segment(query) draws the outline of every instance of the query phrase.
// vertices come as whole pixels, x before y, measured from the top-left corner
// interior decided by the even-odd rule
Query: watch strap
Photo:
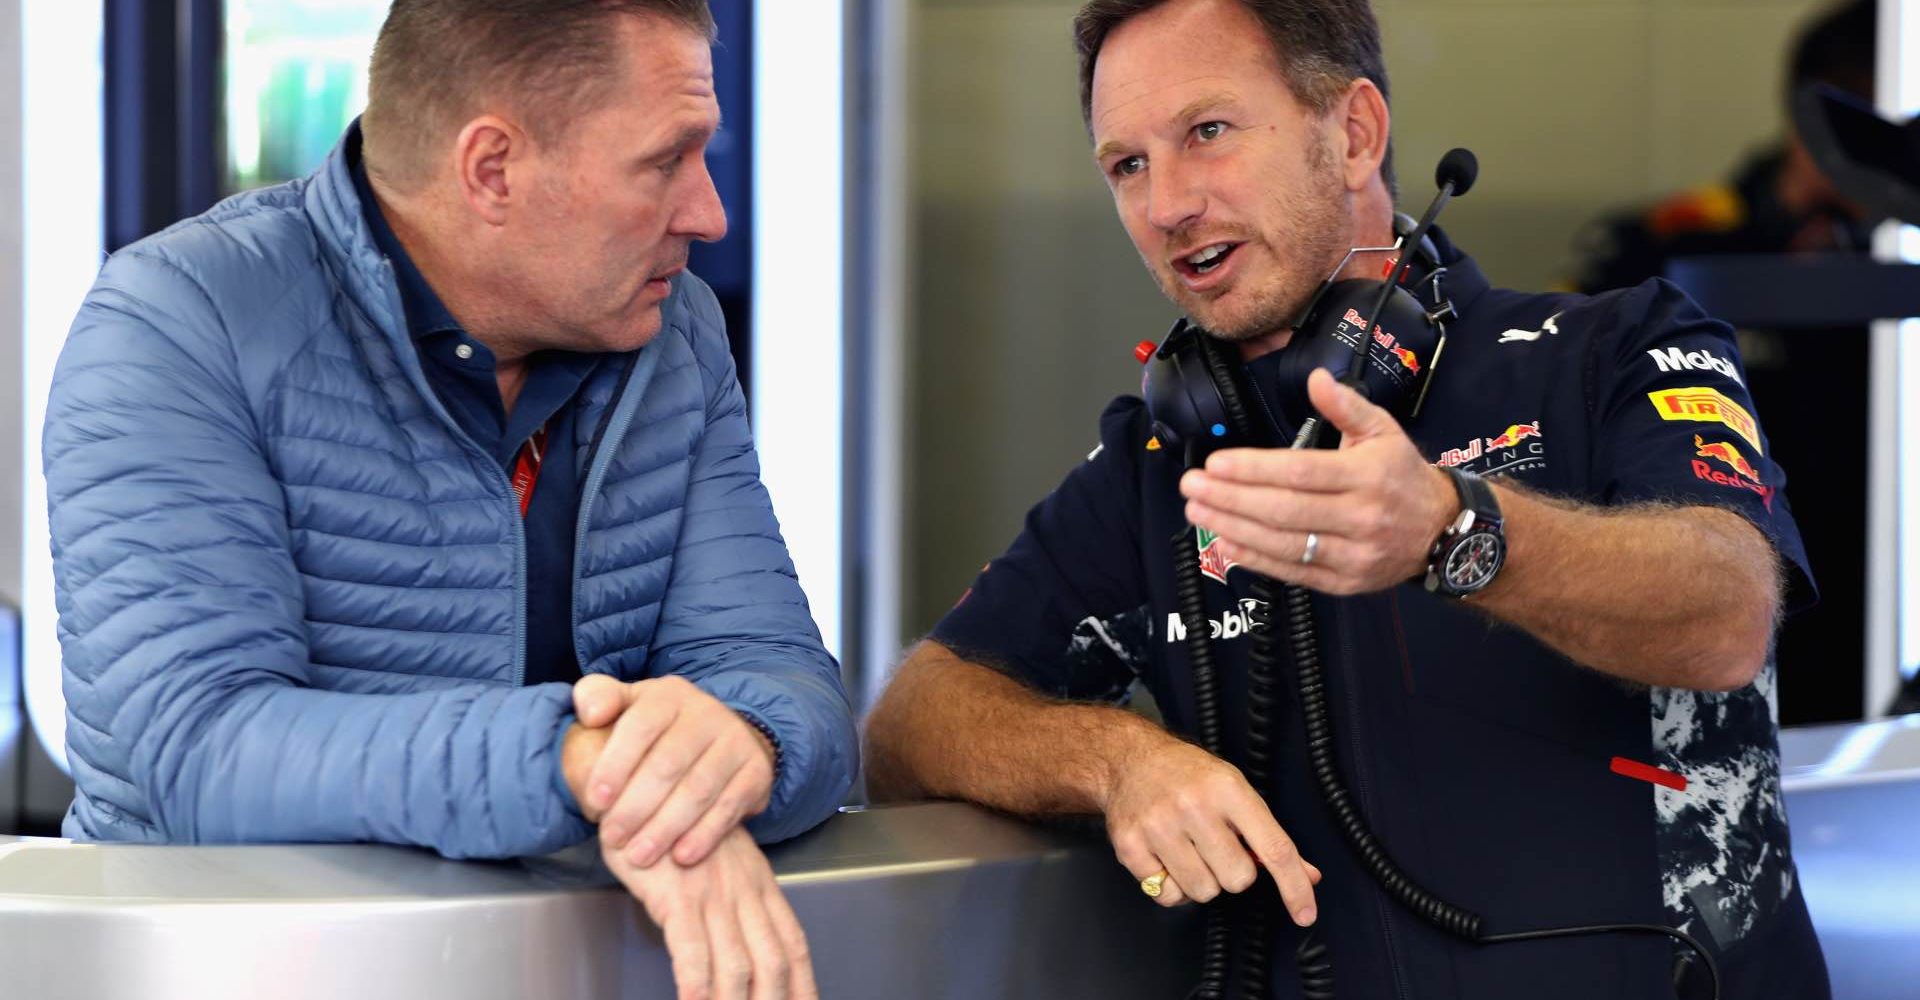
[[[1483,478],[1473,473],[1456,468],[1445,469],[1453,481],[1463,509],[1474,511],[1476,524],[1486,523],[1498,528],[1501,521],[1501,514],[1497,498],[1490,484]]]

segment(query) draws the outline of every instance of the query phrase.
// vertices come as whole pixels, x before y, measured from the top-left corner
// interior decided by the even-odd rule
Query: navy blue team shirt
[[[510,479],[519,450],[544,423],[548,430],[548,451],[559,459],[543,462],[525,518],[527,627],[525,683],[574,682],[581,677],[572,631],[572,575],[576,523],[583,484],[574,460],[577,434],[592,432],[578,427],[573,400],[604,355],[554,351],[538,352],[529,358],[527,378],[511,412],[507,412],[497,385],[494,355],[461,327],[412,261],[378,207],[361,162],[357,123],[348,147],[352,173],[375,243],[393,265],[409,330],[431,388],[462,431],[497,461]]]
[[[1411,584],[1355,598],[1315,597],[1321,653],[1329,665],[1340,764],[1375,833],[1418,881],[1485,916],[1489,933],[1609,921],[1679,925],[1708,944],[1722,966],[1727,1000],[1827,996],[1825,966],[1797,887],[1780,790],[1772,664],[1745,690],[1721,694],[1638,687],[1578,666],[1519,630]],[[1790,610],[1816,597],[1780,468],[1771,459],[1731,332],[1662,280],[1598,297],[1528,294],[1492,288],[1477,265],[1436,232],[1445,269],[1438,283],[1459,310],[1421,412],[1402,424],[1428,459],[1590,504],[1716,506],[1745,516],[1775,548],[1785,571]],[[1180,454],[1153,439],[1143,402],[1122,396],[1101,415],[1099,447],[1028,514],[1023,531],[931,633],[935,641],[1061,699],[1120,701],[1136,678],[1150,691],[1173,731],[1192,735],[1194,709],[1168,539],[1184,528]],[[1325,871],[1318,909],[1342,995],[1447,1000],[1672,997],[1673,948],[1666,939],[1607,936],[1475,948],[1446,937],[1389,900],[1353,861],[1306,772],[1290,663],[1272,741],[1277,773],[1265,794],[1304,855]],[[1243,749],[1247,634],[1282,622],[1249,593],[1247,571],[1228,564],[1198,531],[1230,756]],[[1279,919],[1273,997],[1298,997],[1291,961],[1294,929]],[[1263,396],[1280,399],[1277,353],[1246,365]],[[1699,600],[1675,581],[1673,601]]]

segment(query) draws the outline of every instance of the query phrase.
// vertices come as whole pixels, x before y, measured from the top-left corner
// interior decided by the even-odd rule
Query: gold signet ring
[[[1163,891],[1163,885],[1169,874],[1165,869],[1156,874],[1141,880],[1139,884],[1142,892],[1153,899],[1161,896]]]

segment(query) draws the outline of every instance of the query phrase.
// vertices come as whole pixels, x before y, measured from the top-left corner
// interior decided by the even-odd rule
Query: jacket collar
[[[419,366],[409,339],[406,316],[392,265],[380,250],[366,218],[350,165],[359,155],[362,136],[357,118],[319,168],[306,180],[305,205],[323,257],[336,276],[345,295],[369,319],[377,330],[391,341],[398,355],[409,360],[406,366],[418,375]]]

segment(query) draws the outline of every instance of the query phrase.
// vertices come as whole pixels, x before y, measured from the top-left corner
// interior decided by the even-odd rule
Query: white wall
[[[6,147],[15,154],[17,226],[20,250],[16,266],[5,270],[16,289],[5,322],[13,325],[8,355],[18,361],[8,372],[17,401],[5,411],[14,431],[0,436],[19,478],[7,492],[13,515],[0,530],[11,538],[3,579],[13,580],[23,608],[22,640],[30,720],[47,755],[64,762],[65,713],[60,694],[60,674],[39,438],[53,365],[78,306],[100,268],[103,233],[103,4],[60,3],[35,0],[5,19],[9,31],[18,31],[21,72],[10,75],[10,85],[18,87],[17,141]]]
[[[21,385],[17,374],[21,369],[21,230],[22,198],[19,157],[0,156],[0,601],[18,607],[20,592],[20,509],[22,493],[17,484],[21,473]],[[19,682],[9,649],[0,645],[0,830],[16,822],[12,806],[18,800],[16,756],[25,745],[24,721],[18,710]],[[18,149],[21,132],[21,66],[19,0],[0,0],[0,148]],[[0,629],[0,640],[18,639],[11,629]]]
[[[24,365],[22,290],[24,263],[22,253],[23,203],[22,178],[23,158],[17,155],[0,155],[0,471],[0,482],[7,486],[0,490],[0,600],[18,607],[22,592],[22,545],[21,532],[23,493],[20,484],[23,469],[23,385],[19,375]],[[23,147],[21,13],[19,0],[0,0],[0,149],[17,152]]]

